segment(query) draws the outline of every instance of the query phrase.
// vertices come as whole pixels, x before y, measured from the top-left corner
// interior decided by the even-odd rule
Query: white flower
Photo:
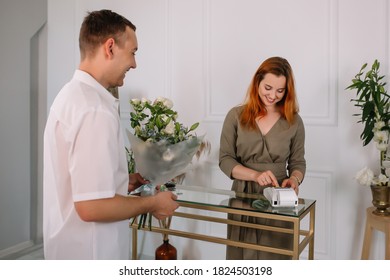
[[[165,97],[160,96],[156,98],[153,104],[162,103],[164,103],[165,99]]]
[[[171,120],[167,125],[164,130],[165,133],[169,134],[169,135],[174,133],[175,129],[175,125],[173,121]]]
[[[146,98],[142,98],[141,101],[142,105],[145,105],[146,103],[151,104],[151,101],[150,100]]]
[[[135,99],[131,99],[130,103],[131,101],[131,104],[136,105],[140,104],[141,101],[137,98],[133,98]]]
[[[374,134],[374,141],[379,142],[387,142],[388,140],[388,135],[387,131],[375,131]]]
[[[385,184],[389,181],[389,179],[386,175],[382,174],[381,173],[378,177],[378,183]]]
[[[377,121],[374,125],[374,130],[376,131],[380,130],[385,126],[385,122],[383,121]]]
[[[361,185],[370,186],[374,177],[374,174],[372,170],[366,167],[365,167],[357,173],[355,179],[359,180],[358,181]]]
[[[171,109],[173,106],[173,102],[169,99],[166,98],[164,102],[163,103],[166,108]]]
[[[165,107],[169,109],[171,109],[173,107],[173,103],[170,99],[163,97],[159,96],[161,97],[156,98],[156,99],[154,103],[155,104],[160,103]]]
[[[388,145],[389,144],[385,143],[381,142],[383,143],[376,143],[376,147],[379,151],[383,151],[383,152],[387,150]]]

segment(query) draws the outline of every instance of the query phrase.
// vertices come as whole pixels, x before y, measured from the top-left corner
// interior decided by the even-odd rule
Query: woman
[[[279,57],[273,57],[264,61],[257,70],[248,89],[246,101],[242,106],[234,107],[228,112],[223,125],[220,142],[219,166],[224,173],[233,180],[232,191],[261,194],[266,187],[274,186],[291,187],[298,195],[299,187],[304,178],[306,167],[306,162],[304,156],[304,146],[305,134],[303,122],[298,112],[293,73],[290,65],[286,59]],[[268,231],[258,230],[235,226],[228,226],[228,239],[287,249],[292,249],[292,235]],[[227,259],[288,259],[288,256],[228,246],[227,251]],[[235,215],[234,219],[249,221],[256,223],[286,227],[292,227],[289,222],[279,222],[263,219],[258,219]]]

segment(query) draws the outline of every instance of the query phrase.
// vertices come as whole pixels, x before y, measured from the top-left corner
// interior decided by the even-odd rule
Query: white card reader
[[[293,189],[289,188],[273,187],[269,187],[264,189],[263,193],[270,203],[272,207],[297,207],[298,205],[298,197]]]

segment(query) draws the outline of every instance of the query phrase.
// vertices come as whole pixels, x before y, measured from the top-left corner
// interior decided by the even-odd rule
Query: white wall
[[[302,117],[306,126],[307,140],[306,144],[307,174],[301,189],[301,196],[317,200],[315,252],[315,259],[359,259],[362,245],[365,209],[370,205],[371,195],[369,189],[361,187],[354,179],[355,173],[365,165],[377,168],[377,153],[372,146],[363,148],[359,137],[362,127],[352,115],[355,109],[349,101],[353,94],[344,90],[364,62],[372,63],[376,57],[382,62],[382,74],[389,74],[389,56],[390,6],[388,0],[295,0],[264,1],[256,0],[169,0],[91,1],[71,0],[71,1],[48,2],[48,106],[52,102],[59,89],[69,80],[78,64],[78,30],[87,10],[109,8],[127,17],[136,24],[139,47],[137,54],[138,68],[128,73],[125,84],[120,90],[123,123],[128,129],[129,98],[142,96],[152,98],[161,95],[172,98],[183,122],[190,123],[201,121],[201,129],[212,143],[212,152],[209,158],[190,174],[186,183],[228,189],[232,183],[218,169],[218,154],[219,136],[223,119],[228,109],[242,101],[251,77],[258,66],[265,58],[275,55],[283,56],[289,60],[295,72]],[[224,246],[175,238],[174,242],[181,258],[224,259]],[[141,248],[144,256],[153,256],[154,250],[161,241],[160,236],[146,233]],[[384,238],[380,232],[374,235],[373,258],[380,259],[384,257]],[[199,225],[205,231],[212,231],[210,227]],[[217,228],[218,233],[223,235],[223,228]],[[198,225],[187,225],[192,228]]]
[[[46,116],[46,111],[41,110],[42,103],[46,104],[46,60],[45,31],[44,26],[47,15],[47,4],[45,0],[33,1],[22,0],[12,1],[0,0],[0,33],[2,48],[0,55],[0,184],[0,257],[7,255],[40,242],[42,238],[42,208],[40,207],[42,186],[39,171],[41,167],[41,142],[42,123]]]

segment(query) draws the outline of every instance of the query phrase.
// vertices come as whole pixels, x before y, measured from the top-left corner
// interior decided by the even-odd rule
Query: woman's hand
[[[288,178],[283,181],[281,187],[289,187],[293,189],[296,193],[298,196],[299,190],[299,186],[300,182],[298,180],[297,176],[293,176],[295,175],[292,176]]]
[[[260,186],[264,186],[271,185],[278,188],[279,184],[275,176],[270,170],[263,172],[258,172],[254,181],[257,182]]]

